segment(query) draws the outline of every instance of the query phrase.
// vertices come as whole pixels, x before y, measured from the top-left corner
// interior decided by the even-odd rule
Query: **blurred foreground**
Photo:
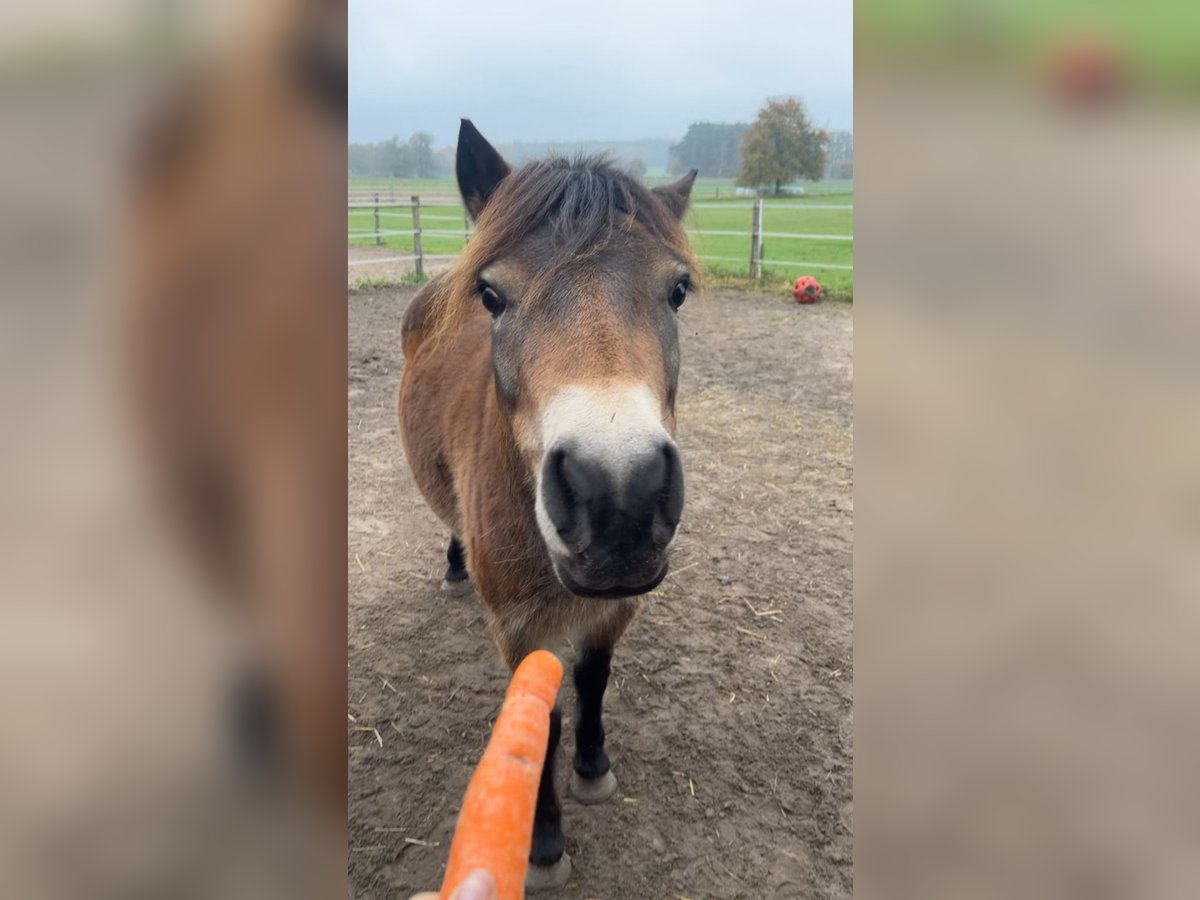
[[[6,12],[0,79],[6,122],[0,173],[3,236],[0,240],[0,405],[7,423],[0,433],[0,709],[0,896],[31,898],[111,896],[326,897],[344,892],[345,532],[345,328],[341,215],[344,202],[345,3],[202,4],[60,4]]]

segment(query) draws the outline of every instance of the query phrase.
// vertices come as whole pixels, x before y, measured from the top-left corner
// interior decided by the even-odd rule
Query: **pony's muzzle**
[[[666,436],[615,460],[592,454],[576,443],[558,443],[545,456],[541,480],[540,502],[558,540],[548,541],[558,576],[568,589],[584,596],[627,596],[652,590],[667,573],[666,550],[674,536],[681,517],[684,498],[683,469],[676,445]]]

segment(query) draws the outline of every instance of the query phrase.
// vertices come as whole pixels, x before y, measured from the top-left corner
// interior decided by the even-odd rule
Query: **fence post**
[[[374,195],[374,216],[375,246],[381,246],[380,224],[379,201],[379,195],[377,191]]]
[[[762,231],[762,202],[761,198],[755,198],[752,208],[750,262],[750,278],[756,280],[761,276]]]
[[[464,247],[469,241],[470,234],[469,231],[469,224],[468,211],[464,205],[464,213],[463,217],[464,223]]]
[[[420,197],[416,195],[411,196],[412,206],[413,238],[413,243],[415,259],[415,270],[418,277],[423,277],[423,254],[421,240],[420,211]]]

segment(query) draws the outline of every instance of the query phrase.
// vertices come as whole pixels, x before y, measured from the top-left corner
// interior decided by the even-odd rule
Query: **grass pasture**
[[[467,232],[464,220],[464,210],[461,204],[443,204],[427,203],[423,197],[421,206],[422,250],[425,255],[454,255],[462,250]],[[409,207],[380,207],[379,214],[380,244],[396,250],[400,254],[413,253],[412,212]],[[371,208],[348,209],[348,223],[349,243],[353,246],[376,246],[374,212]],[[389,231],[404,231],[400,234],[388,234]],[[381,197],[381,203],[388,202]]]
[[[764,276],[787,281],[806,273],[817,278],[826,288],[844,294],[853,294],[853,270],[827,267],[853,265],[853,241],[833,239],[837,236],[853,234],[853,209],[820,209],[824,206],[853,206],[853,191],[851,182],[825,182],[807,186],[804,196],[764,199],[763,242]],[[746,276],[750,256],[751,197],[732,197],[733,185],[729,179],[700,179],[697,184],[687,222],[694,249],[709,272],[723,276]],[[422,251],[428,256],[455,255],[464,247],[466,232],[461,204],[450,199],[458,193],[453,179],[349,179],[354,203],[362,203],[362,191],[379,191],[381,203],[406,202],[414,194],[421,196]],[[380,244],[403,256],[413,252],[411,209],[404,207],[380,207]],[[349,245],[369,247],[376,245],[374,214],[371,208],[348,209]],[[805,238],[780,237],[780,233],[813,235]],[[669,177],[648,179],[649,184],[665,183]]]
[[[788,207],[850,206],[853,201],[852,191],[842,193],[765,200],[763,212],[763,260],[813,264],[808,266],[763,264],[764,275],[793,279],[803,274],[811,274],[829,288],[848,293],[853,291],[853,271],[846,269],[825,268],[816,264],[851,266],[853,261],[853,241],[831,239],[835,236],[853,234],[853,209],[792,208]],[[722,274],[747,274],[750,256],[751,202],[747,197],[727,202],[702,201],[690,211],[687,222],[694,250],[709,271]],[[780,233],[822,236],[809,238],[777,237]],[[711,233],[727,231],[745,233],[736,235]]]

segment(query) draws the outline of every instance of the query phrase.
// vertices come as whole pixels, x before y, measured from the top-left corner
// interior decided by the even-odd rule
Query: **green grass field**
[[[1127,66],[1131,84],[1141,91],[1194,98],[1200,90],[1200,55],[1196,51],[1200,22],[1200,3],[1131,3],[1126,0],[1011,0],[1001,3],[967,5],[940,0],[862,0],[855,4],[856,39],[867,41],[875,52],[901,52],[920,62],[924,71],[938,71],[937,66],[950,63],[1027,77],[1043,77],[1047,54],[1066,38],[1097,34],[1107,36]]]
[[[770,278],[791,280],[803,274],[813,275],[829,290],[852,295],[853,271],[825,266],[852,266],[853,240],[778,237],[779,233],[838,236],[853,234],[853,210],[808,208],[824,206],[851,206],[854,200],[851,182],[826,182],[807,186],[804,196],[764,200],[763,241],[764,274]],[[751,197],[732,198],[733,186],[730,180],[702,179],[697,184],[687,222],[694,250],[710,272],[719,275],[746,275],[749,264],[751,215]],[[349,186],[358,204],[360,191],[379,191],[381,203],[393,196],[402,203],[414,194],[421,195],[422,249],[426,255],[454,255],[462,249],[464,242],[463,207],[448,200],[458,192],[453,179],[393,180],[351,178]],[[408,230],[413,226],[409,208],[380,208],[381,244],[403,255],[413,251],[412,234],[385,234],[390,230]],[[348,210],[350,245],[375,246],[373,209]],[[425,198],[442,198],[445,203],[429,203]],[[670,179],[649,178],[651,185]],[[695,233],[714,232],[743,232],[739,234]]]

